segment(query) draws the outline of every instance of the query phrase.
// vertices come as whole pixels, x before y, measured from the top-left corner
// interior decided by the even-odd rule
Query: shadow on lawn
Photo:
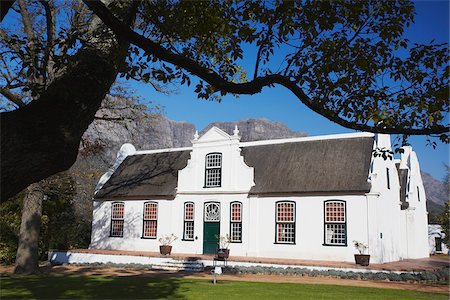
[[[15,298],[53,299],[70,298],[99,299],[138,299],[173,298],[184,299],[183,294],[188,291],[188,287],[182,287],[180,278],[185,276],[182,274],[177,274],[173,278],[173,272],[171,277],[167,276],[147,276],[123,276],[119,277],[101,276],[92,275],[88,276],[80,275],[53,275],[25,276],[3,275],[1,279],[1,290],[0,294],[2,299]]]

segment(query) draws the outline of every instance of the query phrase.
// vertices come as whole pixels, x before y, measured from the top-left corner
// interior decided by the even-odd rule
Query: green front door
[[[203,234],[204,232],[203,245],[203,253],[206,254],[213,254],[217,253],[218,243],[218,238],[220,231],[220,223],[218,222],[204,222],[204,229]]]

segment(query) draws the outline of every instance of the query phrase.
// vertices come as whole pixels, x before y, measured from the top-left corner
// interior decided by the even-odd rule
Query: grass
[[[448,294],[430,293],[402,290],[326,285],[314,285],[310,284],[221,281],[215,286],[209,280],[193,279],[174,277],[137,277],[133,276],[123,277],[59,275],[25,276],[4,275],[0,276],[0,299],[59,299],[63,298],[92,299],[165,299],[169,298],[186,299],[310,299],[442,299],[448,299]]]

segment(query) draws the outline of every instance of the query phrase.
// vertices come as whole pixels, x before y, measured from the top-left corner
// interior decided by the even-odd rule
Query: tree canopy
[[[92,11],[106,26],[94,17],[83,34],[75,35],[60,71],[52,82],[38,85],[41,91],[35,101],[19,105],[13,101],[18,109],[2,114],[2,128],[8,128],[20,122],[20,130],[2,131],[2,197],[14,194],[27,185],[69,167],[74,160],[80,138],[99,106],[98,99],[106,93],[116,75],[148,82],[155,86],[154,82],[194,85],[199,98],[217,99],[226,94],[257,94],[265,87],[280,85],[288,89],[307,107],[330,120],[348,128],[384,133],[432,135],[448,143],[449,73],[448,44],[432,41],[426,45],[416,44],[404,38],[405,29],[414,22],[414,4],[410,1],[219,1],[186,2],[180,1],[134,1],[104,2],[83,0],[85,5],[78,8]],[[59,17],[49,16],[45,7],[54,5],[54,1],[38,0],[43,8],[37,12],[43,15],[42,33],[34,35],[39,37],[64,36],[64,24],[55,26]],[[61,48],[58,43],[47,56],[48,42],[18,37],[14,55],[19,55],[30,47],[42,46],[44,51],[38,60],[44,62]],[[19,166],[22,173],[16,171],[19,157],[8,158],[15,152],[35,152],[36,166]],[[40,75],[33,70],[36,64],[6,63],[13,64],[26,76]],[[24,147],[20,138],[29,127],[42,127],[30,132],[31,143]],[[8,99],[4,91],[25,88],[2,81],[1,94]],[[48,116],[46,121],[26,123],[28,119],[39,118],[45,111]],[[123,11],[129,12],[132,6],[133,18],[123,18]],[[15,38],[4,29],[2,39]],[[13,9],[23,13],[22,0]],[[56,150],[46,149],[43,144],[51,142]],[[82,126],[76,126],[78,118],[82,118]],[[62,48],[69,39],[61,38]],[[33,91],[29,86],[27,91],[33,98]],[[115,39],[121,47],[112,46]],[[11,152],[5,153],[5,147],[11,147]],[[49,168],[45,166],[51,163],[55,167]],[[43,104],[49,111],[41,110]],[[28,32],[24,23],[23,32]],[[8,185],[4,194],[4,183]],[[130,22],[135,17],[136,23]]]
[[[439,135],[444,142],[448,139],[447,113],[449,106],[448,80],[449,76],[448,47],[446,43],[431,42],[427,45],[413,44],[403,37],[404,31],[414,20],[414,5],[409,1],[216,1],[196,3],[169,1],[143,2],[139,12],[140,20],[135,30],[122,25],[99,1],[85,1],[86,5],[93,11],[117,34],[136,46],[142,51],[132,49],[133,62],[129,67],[127,75],[144,79],[155,78],[164,82],[180,79],[181,83],[189,84],[191,75],[197,75],[201,80],[195,87],[200,98],[209,98],[219,93],[256,94],[264,87],[277,84],[288,88],[310,109],[345,127],[366,131],[405,134]],[[244,57],[245,50],[253,45],[256,50],[255,56]],[[254,68],[247,71],[241,67],[243,60],[253,62]]]

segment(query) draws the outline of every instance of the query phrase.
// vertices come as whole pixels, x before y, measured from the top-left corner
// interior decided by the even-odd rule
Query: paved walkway
[[[415,259],[411,259],[395,262],[380,264],[371,264],[366,267],[360,266],[350,262],[325,261],[315,260],[291,259],[259,258],[235,256],[230,256],[229,261],[242,262],[276,264],[308,266],[316,266],[338,268],[369,269],[376,270],[415,272],[424,271],[431,271],[436,270],[450,266],[450,264],[448,256],[434,256],[429,258]],[[157,252],[130,251],[110,250],[82,249],[74,249],[69,252],[115,255],[129,255],[138,256],[161,257],[170,257],[176,259],[191,259],[212,260],[214,255],[193,254],[173,253],[168,256],[163,256]]]

